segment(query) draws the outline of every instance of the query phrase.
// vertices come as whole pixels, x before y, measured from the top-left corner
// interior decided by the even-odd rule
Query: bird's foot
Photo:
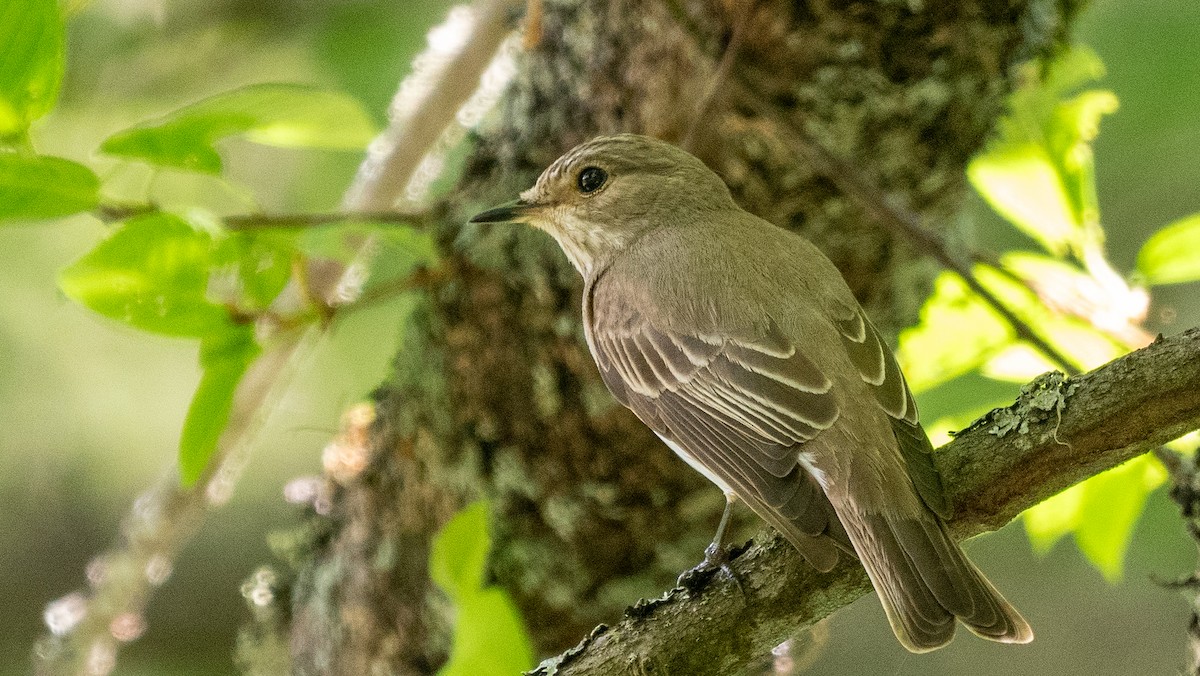
[[[680,575],[677,582],[678,586],[686,590],[691,594],[695,594],[718,572],[734,582],[742,596],[747,596],[740,580],[729,565],[731,558],[729,549],[713,543],[706,548],[704,560],[696,566]]]

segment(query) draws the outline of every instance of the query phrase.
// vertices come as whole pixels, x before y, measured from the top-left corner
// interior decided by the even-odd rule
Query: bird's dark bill
[[[525,220],[533,205],[521,200],[517,200],[482,212],[469,219],[471,223],[499,223],[523,221]]]

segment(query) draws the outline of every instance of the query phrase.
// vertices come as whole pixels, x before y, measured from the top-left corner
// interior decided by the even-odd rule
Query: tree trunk
[[[744,208],[812,239],[832,258],[881,330],[893,332],[914,322],[936,268],[906,244],[895,241],[773,133],[772,123],[749,112],[766,103],[787,120],[802,116],[810,133],[869,182],[918,211],[932,228],[948,230],[965,192],[964,165],[983,144],[1013,85],[1013,64],[1053,49],[1075,9],[1071,0],[852,1],[750,2],[545,0],[539,42],[520,57],[519,72],[495,119],[484,125],[438,237],[445,268],[430,276],[418,309],[408,321],[392,377],[379,391],[369,466],[337,489],[329,517],[314,517],[294,587],[291,634],[293,662],[298,673],[425,673],[437,668],[449,648],[445,604],[425,573],[430,537],[459,506],[476,497],[490,497],[494,512],[493,574],[517,599],[539,651],[550,655],[573,645],[598,623],[615,621],[627,605],[671,586],[679,573],[699,561],[723,505],[722,494],[671,454],[642,424],[607,395],[581,336],[579,278],[547,236],[514,228],[463,226],[472,210],[510,199],[563,151],[602,132],[632,131],[683,142],[724,178]]]

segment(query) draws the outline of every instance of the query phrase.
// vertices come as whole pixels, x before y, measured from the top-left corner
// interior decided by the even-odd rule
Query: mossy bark
[[[607,396],[581,337],[580,280],[547,236],[513,228],[463,226],[472,210],[512,198],[561,152],[602,132],[635,131],[678,141],[691,137],[693,150],[725,179],[744,208],[811,238],[835,261],[877,324],[890,333],[912,323],[936,271],[920,253],[895,240],[773,135],[770,123],[754,117],[729,82],[752,83],[746,91],[789,115],[802,114],[827,148],[848,161],[863,178],[922,213],[930,227],[953,232],[965,189],[963,166],[985,141],[1013,85],[1014,64],[1054,48],[1074,11],[1073,2],[1049,0],[889,1],[734,2],[545,0],[540,42],[520,57],[520,70],[496,117],[482,128],[438,238],[445,266],[421,292],[419,308],[407,322],[394,374],[380,390],[371,464],[355,479],[337,488],[330,517],[321,517],[296,579],[292,613],[292,654],[297,673],[422,673],[436,668],[448,650],[444,601],[426,578],[429,536],[467,499],[489,497],[494,508],[494,579],[514,593],[541,653],[559,652],[642,596],[657,595],[700,558],[724,503],[720,493],[673,456],[644,426]],[[718,66],[731,42],[738,50],[724,79]]]

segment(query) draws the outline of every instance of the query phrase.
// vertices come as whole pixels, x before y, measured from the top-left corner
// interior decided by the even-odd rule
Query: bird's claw
[[[681,574],[678,579],[677,585],[693,594],[699,591],[707,581],[718,572],[734,582],[742,596],[747,597],[740,580],[729,565],[730,553],[728,548],[720,547],[713,543],[706,548],[704,560],[696,566]]]

